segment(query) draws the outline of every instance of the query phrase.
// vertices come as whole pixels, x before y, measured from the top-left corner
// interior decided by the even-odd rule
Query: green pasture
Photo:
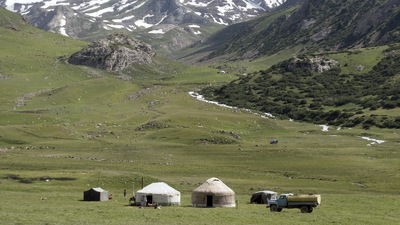
[[[381,47],[373,47],[365,49],[348,51],[340,52],[326,55],[329,58],[331,58],[340,62],[340,67],[343,74],[357,74],[369,72],[384,56],[381,52],[388,48],[386,45]]]
[[[0,28],[0,73],[4,79],[0,81],[0,224],[253,224],[399,224],[400,176],[399,146],[400,142],[398,130],[372,128],[368,130],[331,127],[326,132],[316,125],[272,118],[266,118],[243,109],[232,109],[196,100],[187,93],[205,86],[223,84],[236,78],[233,74],[218,74],[216,68],[173,65],[158,68],[166,73],[147,77],[148,71],[124,72],[133,78],[127,81],[119,78],[119,73],[109,73],[90,68],[66,64],[63,59],[87,44],[35,30],[10,39],[9,29]],[[249,204],[250,195],[259,190],[272,190],[281,193],[319,193],[322,197],[322,205],[310,214],[301,214],[299,209],[285,210],[280,213],[272,213],[262,205]],[[181,206],[143,209],[130,206],[122,194],[125,188],[130,193],[141,188],[143,178],[143,186],[159,180],[165,182],[181,192],[182,198]],[[234,190],[239,204],[237,208],[191,208],[191,191],[210,177],[217,177]],[[83,192],[93,187],[101,187],[113,194],[114,200],[103,202],[83,202]],[[386,141],[377,145],[361,137]],[[279,139],[279,144],[270,144],[271,139]],[[16,52],[10,45],[19,46]]]
[[[395,130],[372,129],[368,130],[330,128],[326,133],[317,125],[263,118],[245,111],[229,109],[198,101],[187,94],[187,87],[179,88],[169,85],[154,88],[134,100],[121,100],[126,93],[137,90],[134,85],[128,92],[117,82],[121,88],[119,92],[111,88],[110,100],[105,98],[90,100],[90,95],[85,104],[62,102],[63,110],[38,113],[20,113],[9,117],[11,125],[2,124],[1,128],[0,187],[3,198],[0,213],[3,224],[121,224],[128,222],[134,224],[156,224],[160,223],[183,224],[293,224],[326,223],[347,224],[350,219],[352,224],[397,224],[399,220],[397,214],[399,195],[399,169],[398,135]],[[322,205],[311,214],[301,214],[298,209],[285,210],[281,213],[271,213],[262,205],[248,204],[251,194],[259,190],[272,190],[282,193],[321,193]],[[159,210],[131,207],[121,194],[125,188],[131,193],[133,185],[137,191],[141,186],[141,178],[144,178],[144,185],[163,180],[182,193],[182,205],[178,207],[163,207]],[[200,209],[191,207],[191,191],[210,177],[218,177],[236,192],[239,208]],[[106,202],[83,202],[83,191],[99,186],[114,194],[114,200]],[[35,97],[18,110],[27,111],[44,107],[42,98],[49,98],[45,95]],[[360,138],[364,136],[387,142],[368,146],[372,142]],[[100,78],[96,83],[103,92],[111,81],[102,83]],[[55,99],[70,95],[60,92],[50,96]],[[17,179],[11,179],[11,174],[32,182],[24,183]],[[268,144],[273,137],[280,141],[277,145]],[[113,109],[107,105],[115,98]],[[71,92],[83,84],[76,84]],[[74,178],[65,181],[59,178]],[[27,121],[19,125],[18,120]]]

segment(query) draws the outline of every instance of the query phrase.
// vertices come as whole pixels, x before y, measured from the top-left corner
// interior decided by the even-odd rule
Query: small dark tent
[[[107,201],[108,199],[108,191],[106,191],[101,188],[92,188],[84,192],[84,201]]]
[[[277,197],[277,193],[272,191],[260,191],[253,194],[252,195],[250,201],[250,203],[264,204],[268,204],[268,201],[273,198],[275,198]]]

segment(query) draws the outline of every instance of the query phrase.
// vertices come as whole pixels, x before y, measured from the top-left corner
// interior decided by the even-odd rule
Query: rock
[[[312,62],[311,67],[311,68],[314,72],[321,73],[325,71],[327,71],[331,69],[337,64],[338,64],[338,61],[331,59],[316,57],[312,58],[309,60]]]
[[[328,70],[332,69],[335,65],[339,63],[338,61],[332,59],[324,58],[323,58],[316,56],[317,57],[307,58],[296,58],[292,59],[292,60],[287,67],[288,70],[293,72],[297,69],[302,69],[306,68],[311,70],[317,73],[321,73]]]
[[[138,64],[148,64],[152,62],[155,54],[152,50],[150,45],[144,43],[128,36],[124,34],[113,34],[106,38],[93,43],[80,51],[72,55],[68,60],[69,63],[79,65],[84,65],[109,71],[120,71],[135,63]]]
[[[313,42],[317,42],[326,38],[331,32],[331,27],[326,27],[328,28],[325,28],[318,32],[313,35],[312,35],[311,39]]]

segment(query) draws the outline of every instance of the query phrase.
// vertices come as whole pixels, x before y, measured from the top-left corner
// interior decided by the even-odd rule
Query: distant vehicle
[[[267,208],[269,207],[271,212],[281,212],[283,208],[299,208],[302,213],[311,213],[313,210],[313,208],[320,206],[321,200],[321,196],[318,194],[282,194],[276,199],[271,199],[269,200]]]
[[[270,141],[270,144],[278,144],[278,140],[274,139]]]

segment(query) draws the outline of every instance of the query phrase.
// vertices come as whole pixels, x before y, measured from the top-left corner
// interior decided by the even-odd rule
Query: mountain
[[[201,31],[200,26],[224,26],[250,19],[267,12],[271,9],[282,4],[286,0],[227,0],[221,1],[199,0],[125,0],[121,1],[117,0],[83,0],[79,1],[67,0],[60,1],[34,0],[29,1],[19,0],[0,0],[0,5],[11,11],[21,14],[30,22],[34,25],[44,30],[62,34],[71,37],[80,39],[91,40],[95,39],[99,36],[103,37],[105,33],[112,31],[138,32],[140,30],[144,30],[148,33],[159,36],[167,32],[172,29],[185,29],[193,35],[200,35]]]
[[[270,55],[289,48],[297,48],[304,52],[308,52],[338,50],[384,45],[400,41],[400,5],[398,0],[371,1],[367,0],[335,1],[329,0],[306,0],[301,5],[297,5],[267,14],[248,22],[233,34],[231,40],[221,46],[211,54],[210,58],[224,56],[229,56],[233,59],[253,59],[265,55]],[[292,1],[288,1],[281,6],[292,4]]]
[[[209,87],[202,90],[202,94],[208,99],[223,104],[255,110],[287,118],[320,124],[352,127],[361,126],[365,129],[375,126],[383,128],[400,128],[400,119],[397,115],[400,108],[398,79],[400,72],[399,62],[400,24],[400,8],[399,1],[389,0],[380,1],[356,0],[351,1],[307,0],[296,5],[291,2],[291,6],[283,5],[273,12],[247,22],[232,25],[220,31],[205,41],[203,47],[191,46],[197,50],[194,55],[209,54],[197,61],[218,62],[222,65],[221,58],[236,64],[258,60],[264,57],[286,57],[290,58],[268,68],[249,74],[241,74],[239,79],[219,87]],[[217,42],[221,34],[233,37],[227,42]],[[196,57],[192,55],[186,57]]]
[[[115,32],[122,32],[127,33],[153,46],[155,50],[171,58],[178,58],[177,51],[183,48],[204,40],[216,31],[226,26],[253,18],[266,13],[285,2],[287,0],[223,0],[219,1],[203,0],[101,0],[83,0],[79,1],[67,0],[60,1],[44,0],[0,0],[0,5],[11,11],[21,14],[33,25],[44,30],[62,34],[73,38],[88,41],[94,41],[105,37]]]

